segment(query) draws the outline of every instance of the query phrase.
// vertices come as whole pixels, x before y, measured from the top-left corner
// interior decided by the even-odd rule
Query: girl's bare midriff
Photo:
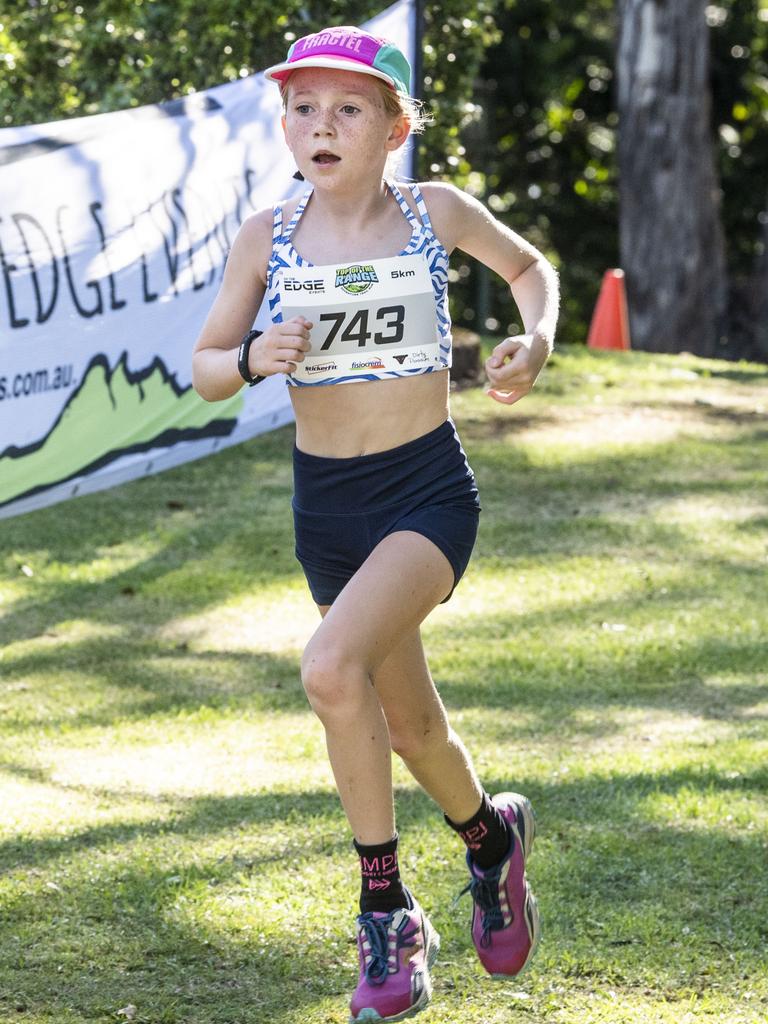
[[[332,458],[347,458],[383,451],[406,443],[440,426],[448,416],[449,371],[443,370],[413,377],[325,386],[290,389],[296,421],[296,441],[298,449],[309,454]]]

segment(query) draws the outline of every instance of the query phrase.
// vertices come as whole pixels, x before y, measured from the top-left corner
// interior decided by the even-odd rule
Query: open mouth
[[[314,163],[324,165],[335,163],[339,161],[341,157],[326,151],[322,151],[314,155],[312,159]]]

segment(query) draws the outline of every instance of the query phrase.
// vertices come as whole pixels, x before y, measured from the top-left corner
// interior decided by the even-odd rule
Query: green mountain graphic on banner
[[[133,373],[127,367],[127,352],[111,371],[106,356],[99,354],[92,359],[79,386],[68,399],[58,419],[42,439],[23,448],[11,447],[0,453],[0,505],[25,497],[79,476],[86,475],[125,455],[157,448],[168,448],[181,441],[230,435],[244,404],[242,392],[225,402],[210,404],[201,399],[192,387],[180,388],[159,357],[143,370]]]

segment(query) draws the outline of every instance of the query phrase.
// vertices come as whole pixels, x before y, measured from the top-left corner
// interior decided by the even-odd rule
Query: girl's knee
[[[304,653],[301,666],[302,683],[310,704],[320,719],[339,712],[350,712],[359,704],[365,687],[369,682],[363,667],[343,647],[311,642]]]

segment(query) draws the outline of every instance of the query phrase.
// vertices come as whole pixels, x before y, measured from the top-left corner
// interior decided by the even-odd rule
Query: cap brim
[[[373,76],[385,82],[397,91],[401,91],[395,81],[388,75],[370,66],[359,61],[349,60],[339,57],[326,57],[316,56],[278,64],[266,69],[263,73],[268,80],[276,81],[282,88],[292,73],[303,68],[322,68],[356,72]]]

